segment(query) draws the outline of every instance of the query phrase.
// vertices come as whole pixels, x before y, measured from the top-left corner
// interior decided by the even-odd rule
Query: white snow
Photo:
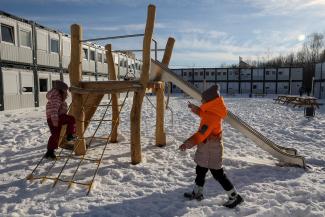
[[[130,120],[129,116],[133,98],[129,97],[121,115],[119,143],[108,144],[90,195],[86,196],[87,190],[84,186],[75,185],[67,191],[67,183],[60,182],[52,189],[53,181],[47,180],[41,184],[40,180],[26,181],[26,177],[34,168],[46,150],[46,145],[49,134],[45,118],[44,108],[0,112],[0,216],[156,216],[191,216],[195,217],[202,216],[296,216],[325,216],[325,105],[316,111],[316,118],[306,119],[303,115],[303,109],[274,104],[272,98],[246,98],[224,97],[229,109],[279,145],[296,148],[299,154],[305,157],[310,169],[306,171],[300,168],[276,166],[277,161],[227,124],[224,124],[225,159],[224,163],[227,174],[246,201],[235,209],[227,209],[220,205],[227,199],[225,193],[219,184],[208,174],[204,193],[206,198],[201,202],[185,200],[182,195],[186,191],[191,191],[195,177],[195,164],[193,160],[194,148],[184,153],[178,152],[178,146],[197,129],[199,119],[189,112],[186,105],[188,100],[199,103],[182,96],[172,96],[170,105],[173,109],[173,123],[170,111],[166,111],[167,146],[163,148],[155,147],[155,111],[146,98],[144,101],[142,117],[142,139],[143,163],[136,165],[130,165]],[[96,168],[96,164],[85,161],[79,169],[75,179],[81,182],[89,182]],[[77,160],[70,160],[60,178],[67,179],[71,177],[78,162]],[[104,145],[96,140],[97,147],[90,149],[88,157],[99,158]],[[64,159],[60,159],[48,175],[56,177],[64,163]],[[44,175],[52,163],[47,161],[36,170],[36,175]],[[98,134],[103,135],[109,133],[109,122],[100,128]],[[95,123],[90,126],[89,136],[96,127]],[[64,150],[62,155],[68,155],[68,151]],[[154,102],[156,98],[148,97]],[[99,112],[96,116],[101,117]]]

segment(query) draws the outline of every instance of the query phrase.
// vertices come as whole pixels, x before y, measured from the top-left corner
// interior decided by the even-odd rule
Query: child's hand
[[[188,108],[192,109],[194,107],[194,103],[193,105],[192,103],[188,101]]]
[[[179,146],[179,149],[182,151],[186,151],[187,147],[187,145],[186,144],[181,144],[183,145]]]

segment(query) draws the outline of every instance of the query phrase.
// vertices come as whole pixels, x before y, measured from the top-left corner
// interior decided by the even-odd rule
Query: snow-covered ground
[[[87,189],[77,184],[67,191],[67,184],[60,182],[52,189],[53,181],[47,180],[41,185],[40,180],[26,181],[25,177],[32,171],[46,149],[47,139],[49,135],[44,114],[44,108],[0,112],[0,216],[158,216],[191,216],[195,217],[202,216],[292,216],[296,217],[315,216],[325,216],[325,106],[318,110],[315,118],[309,119],[304,118],[302,109],[273,104],[272,98],[225,98],[226,103],[232,111],[276,143],[283,146],[296,148],[301,155],[305,157],[310,168],[307,172],[300,168],[275,166],[275,160],[230,126],[224,123],[225,164],[226,172],[246,201],[235,209],[228,209],[221,206],[226,197],[221,187],[209,173],[205,187],[205,198],[202,202],[184,200],[183,193],[191,190],[195,176],[195,164],[192,159],[195,149],[182,153],[178,150],[178,146],[197,129],[199,120],[186,107],[188,99],[181,96],[172,96],[170,105],[173,109],[173,122],[170,110],[166,112],[167,147],[161,148],[155,147],[155,111],[147,99],[144,100],[142,119],[142,139],[143,163],[136,165],[130,165],[130,147],[129,143],[130,131],[129,111],[131,107],[132,99],[128,99],[121,115],[119,143],[108,145],[91,193],[86,197]],[[95,170],[96,164],[85,161],[78,170],[75,180],[86,182],[90,181]],[[78,161],[70,160],[61,177],[68,180],[72,175]],[[99,158],[104,145],[98,145],[90,150],[87,157]],[[36,172],[36,175],[44,175],[52,163],[46,160]],[[65,161],[62,157],[48,175],[55,177]],[[110,128],[105,126],[100,128],[98,134],[106,135]],[[93,124],[90,130],[95,130],[97,124]],[[68,151],[63,151],[62,155],[67,155]],[[149,97],[153,102],[155,97]]]

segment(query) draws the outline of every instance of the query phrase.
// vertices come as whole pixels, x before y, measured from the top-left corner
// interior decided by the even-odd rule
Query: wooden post
[[[162,147],[166,145],[166,136],[164,128],[164,121],[165,105],[164,94],[165,86],[163,82],[162,83],[161,88],[157,89],[156,92],[156,105],[157,103],[156,110],[156,129],[155,133],[156,139],[156,144],[158,147]],[[164,55],[161,63],[168,67],[171,57],[175,40],[174,38],[168,38],[168,40],[165,49]],[[158,74],[158,79],[161,80],[161,70],[159,70],[157,74]]]
[[[154,5],[149,5],[148,8],[147,20],[143,42],[143,56],[142,60],[143,60],[142,72],[140,76],[140,83],[143,85],[142,90],[134,93],[133,103],[130,116],[131,124],[131,163],[136,164],[140,163],[142,159],[141,152],[141,139],[140,135],[141,131],[141,112],[142,104],[146,89],[149,78],[149,74],[151,58],[150,59],[151,44],[154,26],[155,18],[155,13],[156,9]]]
[[[80,82],[82,79],[82,46],[81,42],[82,38],[82,27],[74,23],[71,27],[71,58],[70,63],[68,68],[71,86],[80,87]],[[71,114],[75,117],[76,121],[76,133],[79,138],[82,138],[84,133],[84,125],[85,113],[82,107],[83,102],[83,98],[81,94],[72,93],[72,101]],[[85,140],[83,139],[77,141],[78,147],[75,148],[75,155],[84,155],[86,152]]]
[[[117,142],[119,119],[119,113],[118,98],[118,94],[114,93],[112,95],[111,93],[112,101],[112,120],[111,135],[110,142],[115,143]],[[111,44],[107,44],[105,47],[106,52],[106,56],[108,65],[109,79],[112,80],[117,80],[117,78],[115,70],[115,66],[112,52],[112,48]]]

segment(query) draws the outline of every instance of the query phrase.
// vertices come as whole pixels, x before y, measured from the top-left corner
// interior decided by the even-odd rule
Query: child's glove
[[[181,147],[180,145],[179,148],[181,151],[185,151],[186,149],[190,149],[195,146],[195,144],[190,142],[185,141],[183,145],[182,143]]]

